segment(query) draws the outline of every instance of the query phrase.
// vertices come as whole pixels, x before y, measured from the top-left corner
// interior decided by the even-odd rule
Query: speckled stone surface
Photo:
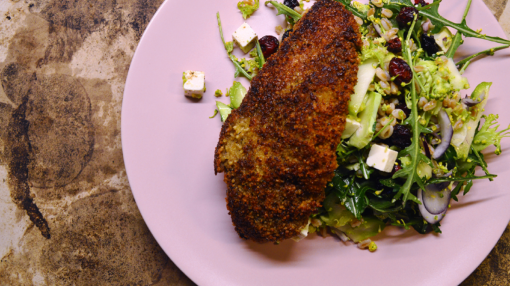
[[[129,65],[140,38],[149,21],[163,0],[106,0],[90,1],[68,0],[0,0],[0,281],[1,285],[195,285],[172,262],[159,247],[147,228],[136,206],[129,186],[123,161],[120,137],[120,115],[123,91]],[[497,245],[481,265],[462,285],[510,285],[510,228],[507,229]],[[510,34],[510,7],[505,0],[484,0],[509,36]]]

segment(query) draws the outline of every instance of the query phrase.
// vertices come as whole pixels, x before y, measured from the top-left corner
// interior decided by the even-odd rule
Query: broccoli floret
[[[246,19],[252,15],[259,7],[259,0],[245,0],[238,2],[237,6],[238,8],[241,12],[244,19]]]
[[[369,251],[372,252],[376,251],[377,250],[377,246],[375,242],[373,241],[371,241],[369,245]]]
[[[357,1],[353,1],[352,4],[353,7],[355,8],[360,12],[364,14],[367,13],[371,6],[363,4]]]
[[[374,58],[376,58],[379,62],[380,66],[383,66],[384,64],[385,59],[389,52],[388,52],[386,47],[384,47],[384,45],[380,43],[376,45],[373,41],[369,40],[369,45],[367,46],[363,46],[362,49],[361,57],[360,58],[362,62],[364,62],[369,59]]]

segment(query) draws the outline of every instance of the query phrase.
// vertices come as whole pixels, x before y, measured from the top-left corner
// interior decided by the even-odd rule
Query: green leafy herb
[[[351,1],[353,0],[335,0],[338,2],[342,3],[345,7],[348,10],[352,12],[352,14],[364,20],[366,20],[366,13],[364,13],[361,11],[360,11],[355,7],[351,6]]]
[[[267,7],[268,3],[270,3],[276,8],[278,12],[277,15],[281,15],[282,14],[287,16],[291,18],[294,22],[294,23],[300,20],[302,16],[302,15],[285,5],[280,3],[276,1],[266,1],[265,4]]]
[[[510,41],[497,37],[488,36],[477,32],[468,27],[464,18],[460,23],[455,23],[451,21],[446,19],[440,15],[438,9],[438,5],[432,5],[427,9],[421,10],[420,14],[430,19],[432,23],[435,27],[431,32],[436,33],[440,31],[442,27],[447,26],[455,29],[463,35],[467,37],[471,37],[483,39],[507,45],[509,45]],[[434,0],[433,4],[437,3],[439,4],[442,0]],[[471,2],[471,1],[469,1],[467,11]],[[467,14],[467,12],[464,13]]]
[[[394,204],[387,200],[375,198],[371,198],[369,201],[369,207],[381,213],[392,213],[400,211],[403,207],[403,205],[397,206],[394,205]]]
[[[374,172],[375,171],[373,168],[369,168],[369,167],[366,163],[365,159],[362,156],[361,152],[358,152],[358,155],[357,155],[360,166],[363,176],[366,180],[369,180],[370,178],[370,174]]]
[[[453,177],[455,176],[449,177],[435,178],[428,181],[427,180],[427,185],[430,184],[434,184],[444,182],[460,182],[471,181],[477,179],[485,179],[494,178],[498,176],[493,174],[489,174],[484,176],[479,176],[469,175],[462,177],[463,176]]]
[[[456,187],[452,190],[451,195],[452,199],[454,199],[455,201],[459,201],[458,200],[457,196],[461,189],[463,185],[462,183],[457,183]]]
[[[244,19],[246,19],[252,15],[259,7],[259,0],[245,0],[238,2],[237,6],[238,8],[241,12]]]
[[[381,184],[387,187],[394,188],[398,188],[402,187],[401,185],[397,183],[394,179],[390,178],[386,179],[383,179],[379,181]]]
[[[259,64],[259,69],[263,69],[262,68],[265,63],[265,59],[262,51],[261,48],[259,41],[257,41],[256,44],[256,48],[258,64]]]
[[[331,183],[329,189],[334,191],[334,193],[345,206],[356,218],[361,219],[361,215],[370,203],[365,193],[370,190],[375,190],[371,182],[362,179],[358,179],[350,173],[343,172],[337,170]]]
[[[475,156],[477,160],[478,165],[481,167],[486,174],[487,175],[489,175],[490,174],[487,168],[487,164],[485,160],[484,159],[483,154],[482,154],[474,149],[472,145],[471,148],[472,153],[475,155]],[[488,179],[491,181],[493,181],[493,179],[491,178]],[[468,157],[469,159],[469,156]]]
[[[236,59],[234,55],[230,54],[229,56],[235,67],[235,72],[234,77],[237,78],[241,74],[251,81],[253,77],[254,76],[249,75],[248,73],[241,65]]]
[[[470,64],[472,59],[476,58],[476,57],[484,55],[493,56],[495,51],[496,51],[510,47],[510,45],[502,45],[504,46],[500,46],[488,49],[472,55],[462,60],[455,64],[460,68],[461,75],[464,72]]]
[[[220,35],[222,41],[229,57],[235,67],[235,72],[234,77],[237,77],[236,78],[241,74],[247,78],[247,79],[252,80],[253,77],[246,71],[236,59],[235,57],[232,53],[233,49],[233,46],[232,42],[225,42],[223,34],[220,16],[219,12],[217,12],[217,18]]]
[[[472,146],[473,150],[479,152],[491,145],[493,145],[496,147],[495,154],[501,154],[501,139],[505,137],[510,137],[510,132],[506,132],[510,130],[510,126],[503,130],[498,131],[499,125],[497,123],[498,115],[490,114],[486,115],[481,116],[486,119],[485,120],[484,124],[476,134],[473,140]],[[495,125],[495,127],[491,127]]]
[[[369,202],[365,194],[371,188],[367,186],[358,186],[354,184],[351,184],[351,193],[349,193],[345,202],[346,207],[357,219],[361,219],[361,215],[367,207]]]
[[[417,97],[416,90],[414,87],[415,78],[414,75],[410,85],[411,89],[410,93],[411,97],[411,114],[406,121],[412,128],[412,141],[411,145],[399,153],[399,157],[409,155],[411,159],[411,163],[403,167],[393,175],[393,178],[406,177],[406,181],[394,197],[393,201],[395,201],[401,197],[404,203],[409,199],[421,205],[421,202],[410,191],[413,184],[416,182],[420,188],[425,189],[425,186],[422,180],[417,173],[418,166],[422,161],[431,162],[426,156],[421,153],[419,142],[420,142],[420,135],[422,131],[422,127],[419,121],[417,106]],[[402,44],[402,49],[404,58],[410,66],[413,66],[413,60],[410,49],[409,44],[411,33],[408,33],[407,38]],[[411,25],[410,30],[413,30],[416,23],[416,15],[414,20]],[[403,33],[399,31],[402,35],[403,39]]]
[[[502,45],[504,46],[500,46],[488,49],[477,53],[465,58],[462,60],[456,63],[457,66],[462,66],[466,64],[466,63],[479,56],[483,55],[487,55],[491,56],[494,55],[494,52],[500,50],[510,47],[510,45]]]
[[[462,38],[462,34],[458,31],[453,38],[452,43],[445,56],[449,58],[453,58],[454,55],[458,48],[463,42]],[[465,8],[465,10],[462,18],[461,23],[466,24],[466,20],[465,20],[469,11],[471,4],[471,0],[468,0],[468,2]],[[440,2],[439,0],[438,2],[434,2],[439,4]]]

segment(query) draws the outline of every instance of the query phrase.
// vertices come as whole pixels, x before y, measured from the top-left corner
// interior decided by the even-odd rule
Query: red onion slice
[[[486,93],[482,93],[482,94],[479,99],[480,100],[475,100],[470,98],[466,96],[466,98],[462,99],[462,103],[466,105],[468,107],[472,107],[478,104],[484,100],[485,94]]]
[[[431,151],[427,142],[425,138],[422,135],[422,140],[425,153],[425,154],[429,160],[430,158],[431,160]]]
[[[446,211],[450,202],[451,192],[448,188],[449,182],[444,183],[432,184],[426,186],[426,191],[422,195],[423,200],[422,201],[427,211],[433,215],[437,215],[442,213]]]
[[[441,130],[441,134],[442,140],[440,144],[436,147],[434,151],[433,158],[437,160],[438,159],[445,153],[451,142],[453,134],[453,130],[451,122],[449,117],[445,110],[441,110],[439,113],[438,118],[439,116],[439,122]]]
[[[462,98],[462,103],[468,107],[472,107],[480,103],[482,101],[477,101],[470,98],[464,98],[463,100]]]
[[[425,221],[426,221],[431,224],[434,224],[442,220],[447,210],[441,213],[436,215],[429,212],[427,210],[424,205],[422,197],[422,191],[420,188],[417,193],[418,199],[423,203],[419,205],[419,209],[421,214]]]

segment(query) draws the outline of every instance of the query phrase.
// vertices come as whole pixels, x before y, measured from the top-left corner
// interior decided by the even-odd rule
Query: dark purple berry
[[[400,11],[396,18],[396,20],[401,28],[405,28],[410,26],[414,19],[414,15],[419,13],[417,9],[414,7],[403,7]]]
[[[282,37],[282,43],[283,41],[283,40],[290,36],[290,33],[294,30],[292,29],[288,29],[290,30],[286,30]]]
[[[261,49],[265,59],[269,58],[271,55],[277,52],[279,46],[279,42],[277,38],[273,36],[267,35],[269,36],[265,36],[258,40],[261,47]]]
[[[283,4],[292,9],[294,9],[294,8],[299,6],[299,4],[298,0],[284,0]]]
[[[410,116],[411,112],[412,111],[408,108],[406,103],[404,102],[402,102],[400,103],[394,108],[402,110],[405,113],[406,117],[406,118]]]
[[[412,134],[411,129],[403,125],[395,125],[394,127],[392,136],[389,139],[392,145],[396,146],[400,148],[405,148],[411,145],[411,140]]]
[[[430,57],[438,52],[439,52],[440,48],[437,44],[434,38],[434,36],[429,36],[424,33],[423,33],[420,38],[422,47],[427,53]]]
[[[395,57],[390,61],[389,67],[389,71],[391,78],[395,77],[393,81],[399,86],[403,83],[407,83],[411,82],[413,76],[412,71],[410,67],[405,60]]]
[[[400,53],[402,50],[402,45],[401,41],[399,37],[395,37],[387,42],[387,50],[393,53]]]

